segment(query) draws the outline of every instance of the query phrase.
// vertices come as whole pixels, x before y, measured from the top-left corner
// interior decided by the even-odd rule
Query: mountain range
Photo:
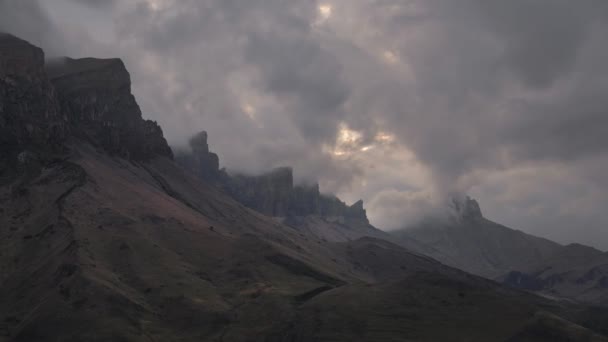
[[[430,238],[423,231],[388,234],[370,226],[361,202],[349,206],[333,196],[320,194],[317,186],[295,187],[289,169],[274,170],[270,176],[233,175],[218,169],[219,159],[206,148],[206,134],[194,138],[192,154],[173,153],[157,123],[145,120],[131,91],[130,75],[120,59],[55,59],[46,61],[42,50],[16,37],[0,33],[0,283],[0,341],[568,341],[607,341],[608,309],[587,304],[599,297],[584,298],[547,280],[557,274],[568,284],[579,285],[570,270],[579,270],[587,289],[603,283],[602,252],[565,247],[493,224],[476,214],[462,216],[458,224],[439,227],[448,237]],[[477,244],[458,240],[447,230],[464,228],[489,235],[501,233],[496,256],[479,246],[470,254],[461,250]],[[547,295],[552,291],[575,296],[568,302]],[[594,263],[571,257],[568,252],[593,256]],[[525,266],[552,267],[541,274]],[[504,270],[503,284],[486,277],[499,277]],[[522,283],[517,276],[535,286],[509,286]],[[477,243],[495,241],[488,236]],[[468,262],[482,256],[482,262]]]

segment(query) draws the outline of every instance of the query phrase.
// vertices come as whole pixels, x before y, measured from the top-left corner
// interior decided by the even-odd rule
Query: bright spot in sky
[[[320,15],[322,20],[326,20],[328,19],[332,16],[333,8],[331,5],[327,4],[322,4],[318,6],[319,13]]]
[[[254,120],[255,118],[255,109],[251,104],[247,103],[246,103],[241,106],[241,107],[243,111],[250,119]]]
[[[339,129],[338,136],[337,141],[338,139],[338,144],[349,145],[355,144],[356,143],[362,138],[362,134],[347,127],[346,125],[342,124]]]
[[[392,64],[396,64],[399,60],[398,56],[393,52],[389,50],[385,50],[382,55],[382,56],[387,63]]]
[[[355,156],[359,153],[364,153],[377,148],[388,147],[397,141],[394,135],[387,132],[380,132],[375,135],[373,143],[363,145],[364,141],[363,133],[349,128],[345,123],[339,125],[336,137],[336,142],[332,145],[324,146],[324,151],[338,158],[347,158]]]
[[[324,148],[335,157],[348,157],[352,155],[356,151],[361,150],[359,146],[363,137],[362,133],[351,129],[344,123],[339,126],[336,138],[335,146],[328,147]]]
[[[391,134],[384,132],[380,132],[376,135],[375,140],[381,143],[391,143],[395,141],[395,136]]]

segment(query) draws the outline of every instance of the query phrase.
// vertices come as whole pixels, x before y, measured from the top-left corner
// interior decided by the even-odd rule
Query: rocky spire
[[[190,151],[180,151],[176,153],[175,160],[184,167],[204,180],[214,182],[218,180],[220,176],[219,163],[219,159],[218,155],[209,151],[208,140],[208,135],[206,131],[202,131],[192,137],[189,142]]]
[[[458,195],[452,195],[448,206],[450,210],[450,213],[455,219],[463,221],[469,221],[479,219],[483,217],[480,207],[477,201],[473,199],[468,196]]]

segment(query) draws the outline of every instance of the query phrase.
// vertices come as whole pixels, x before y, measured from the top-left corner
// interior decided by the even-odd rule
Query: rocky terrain
[[[142,119],[141,112],[130,89],[131,85],[130,76],[122,61],[118,59],[101,59],[87,58],[75,60],[70,58],[63,58],[50,61],[46,66],[48,76],[58,95],[62,113],[67,116],[70,123],[78,128],[74,130],[74,135],[93,143],[99,144],[109,153],[126,158],[143,159],[158,155],[172,157],[172,152],[163,136],[161,128],[154,122]]]
[[[533,265],[514,270],[497,279],[503,283],[510,286],[535,292],[551,298],[555,298],[567,300],[574,300],[596,305],[608,305],[608,253],[602,252],[593,248],[576,244],[572,244],[559,249],[554,255]]]
[[[206,131],[202,131],[190,139],[189,146],[191,150],[186,152],[180,150],[175,156],[175,161],[185,169],[207,182],[217,182],[224,173],[220,169],[219,158],[217,154],[210,152],[208,141],[208,135]]]
[[[454,200],[451,204],[451,214],[447,219],[430,221],[393,233],[399,244],[405,245],[411,250],[434,258],[454,267],[495,280],[512,287],[537,293],[548,298],[580,302],[596,305],[608,305],[608,254],[587,246],[575,244],[565,246],[500,225],[484,218],[477,201],[467,198],[460,201]],[[411,243],[415,240],[419,245]]]
[[[533,236],[501,225],[484,218],[478,203],[474,200],[467,197],[459,199],[453,199],[449,204],[448,217],[428,219],[414,226],[392,233],[397,239],[412,239],[433,249],[429,251],[420,251],[452,266],[492,279],[501,276],[510,271],[524,268],[536,264],[557,252],[562,246],[551,241]]]
[[[360,221],[368,225],[367,215],[363,207],[363,202],[359,201],[350,206],[347,205],[335,196],[320,194],[319,184],[309,185],[294,185],[293,169],[289,167],[280,167],[260,175],[247,175],[239,173],[229,173],[219,167],[219,158],[216,153],[210,152],[207,140],[209,135],[205,130],[190,139],[190,151],[179,151],[176,158],[177,163],[199,177],[204,181],[217,183],[236,200],[246,206],[268,216],[277,217],[299,217],[314,216],[328,218],[332,220],[339,220]]]
[[[128,73],[119,60],[63,60],[64,64],[45,66],[43,51],[15,37],[0,34],[0,124],[2,156],[0,174],[0,341],[459,341],[606,341],[607,312],[581,305],[550,300],[457,270],[380,238],[369,237],[331,242],[310,230],[301,230],[240,204],[217,183],[205,181],[176,164],[158,126],[144,119],[129,89]]]

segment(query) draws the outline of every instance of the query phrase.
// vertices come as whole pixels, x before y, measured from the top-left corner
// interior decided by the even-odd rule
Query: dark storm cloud
[[[47,55],[57,55],[65,52],[67,49],[66,43],[55,24],[48,18],[47,14],[37,1],[25,0],[0,0],[0,31],[11,33],[36,45],[42,47]]]
[[[115,4],[117,0],[70,0],[70,1],[95,8],[106,8],[111,7]]]
[[[541,87],[549,85],[558,78],[567,74],[574,68],[577,55],[586,38],[590,24],[590,20],[594,15],[593,1],[582,1],[575,4],[568,0],[551,0],[538,1],[518,0],[505,2],[493,0],[489,1],[476,0],[481,11],[483,23],[497,34],[503,42],[505,49],[502,61],[529,85]]]
[[[608,186],[605,175],[608,168],[608,43],[608,2],[601,0],[326,0],[262,0],[100,1],[73,0],[103,12],[114,8],[105,22],[115,23],[114,53],[124,59],[131,72],[136,95],[146,116],[159,121],[172,144],[178,146],[199,130],[209,130],[211,147],[220,154],[222,164],[235,171],[260,172],[279,165],[293,165],[299,179],[319,179],[325,191],[339,191],[350,199],[361,197],[369,201],[374,222],[386,228],[395,228],[420,213],[430,212],[442,196],[455,192],[470,192],[479,197],[486,212],[507,224],[562,240],[594,237],[597,245],[608,247],[602,208],[608,204],[608,195],[596,190]],[[59,17],[49,20],[36,1],[0,1],[0,26],[17,31],[41,46],[74,54],[108,50],[90,45],[87,35],[79,35]],[[65,42],[48,32],[63,32]],[[344,126],[357,132],[344,137]],[[15,20],[26,13],[30,20]]]
[[[261,35],[257,34],[249,36],[245,56],[246,60],[256,66],[262,77],[262,84],[267,91],[281,97],[285,97],[291,106],[289,115],[293,115],[293,120],[306,138],[324,141],[334,137],[338,124],[345,116],[341,107],[349,96],[349,87],[342,78],[342,67],[338,59],[325,50],[308,36],[302,37],[293,37],[274,34]]]
[[[573,160],[583,154],[601,154],[607,151],[606,130],[608,120],[604,109],[608,106],[602,94],[606,92],[605,79],[607,68],[597,64],[590,68],[586,63],[583,53],[605,55],[605,46],[593,43],[593,34],[608,32],[600,15],[595,13],[594,1],[546,1],[429,1],[420,26],[429,28],[420,41],[403,41],[402,53],[408,56],[416,76],[416,85],[401,91],[413,93],[417,101],[407,97],[387,99],[393,114],[390,119],[407,145],[412,146],[420,158],[432,165],[439,177],[454,185],[460,177],[480,167],[502,167],[498,155],[508,152],[509,160],[539,158]]]

